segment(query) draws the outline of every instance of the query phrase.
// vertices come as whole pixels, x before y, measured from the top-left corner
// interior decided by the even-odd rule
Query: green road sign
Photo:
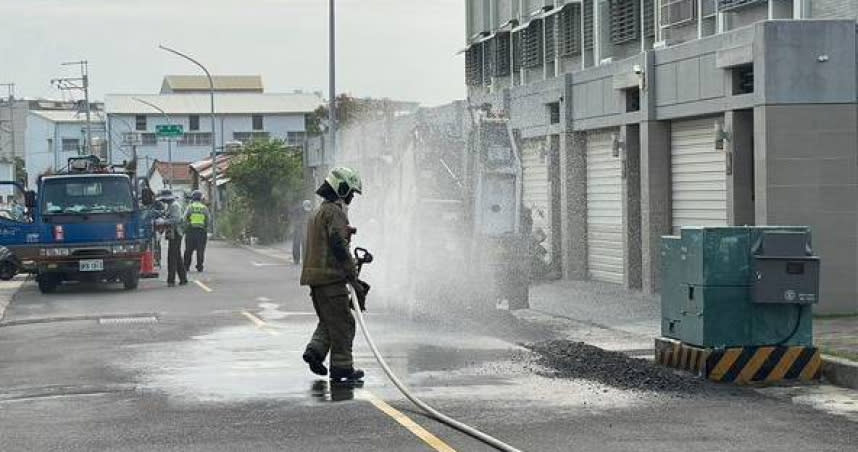
[[[156,132],[157,136],[162,137],[180,137],[184,134],[182,125],[174,125],[156,125]]]

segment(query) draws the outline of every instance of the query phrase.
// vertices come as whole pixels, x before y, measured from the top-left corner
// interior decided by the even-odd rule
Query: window
[[[212,134],[209,132],[197,132],[195,133],[185,133],[181,138],[178,143],[179,146],[210,146],[212,142]]]
[[[511,36],[513,48],[513,53],[512,68],[513,72],[517,73],[520,71],[522,62],[522,55],[521,51],[523,31],[519,31],[517,32],[513,32]]]
[[[199,130],[200,118],[198,115],[193,115],[189,116],[189,130],[192,131],[197,131]]]
[[[754,93],[754,75],[753,64],[744,65],[738,66],[732,69],[732,92],[734,95]]]
[[[262,130],[264,129],[263,124],[263,116],[261,115],[253,115],[252,118],[252,130]]]
[[[482,56],[483,66],[483,84],[487,86],[491,84],[493,72],[494,60],[493,56],[496,43],[494,39],[490,39],[483,42],[481,47],[483,52]]]
[[[661,20],[660,25],[663,27],[670,27],[684,24],[693,21],[696,16],[696,0],[661,0],[660,4]]]
[[[550,124],[560,124],[560,104],[561,103],[557,102],[547,104],[548,114],[549,112],[549,118]]]
[[[129,212],[133,210],[133,204],[130,185],[126,177],[103,177],[101,178],[63,179],[50,179],[45,182],[42,208],[47,215],[53,215],[67,213],[77,214],[82,213],[106,213]]]
[[[286,140],[286,144],[292,146],[303,146],[306,136],[306,132],[287,132]]]
[[[544,52],[546,61],[554,60],[556,56],[556,32],[557,14],[544,19]]]
[[[625,112],[635,112],[640,110],[640,91],[639,87],[635,87],[624,90],[626,107]]]
[[[61,142],[62,146],[62,152],[80,152],[80,139],[75,139],[63,138]]]
[[[581,9],[580,4],[571,4],[564,7],[558,15],[558,41],[560,56],[567,57],[580,54],[581,50],[580,46],[581,40],[581,18],[580,13]]]
[[[584,0],[584,15],[583,19],[584,35],[584,49],[592,49],[594,46],[594,27],[593,4],[593,0]]]
[[[146,146],[153,146],[157,145],[157,135],[154,133],[142,133],[141,135],[140,133],[141,141],[141,145]]]
[[[267,132],[233,132],[233,139],[240,142],[245,143],[249,143],[255,141],[264,141],[270,139],[270,134]]]
[[[147,130],[147,116],[143,115],[137,115],[135,118],[135,129],[139,131],[143,131]]]

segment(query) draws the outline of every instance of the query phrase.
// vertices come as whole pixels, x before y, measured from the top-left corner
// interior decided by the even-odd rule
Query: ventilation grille
[[[566,57],[581,54],[581,29],[580,4],[573,4],[565,7],[558,15],[558,36],[560,56]]]
[[[483,63],[482,72],[482,81],[484,85],[490,85],[492,79],[494,68],[495,39],[492,38],[482,43],[482,59]]]
[[[543,62],[543,19],[538,19],[533,21],[523,30],[522,49],[522,63],[525,68],[535,68],[541,66]]]
[[[610,16],[610,39],[613,44],[621,44],[632,41],[638,40],[640,36],[640,3],[636,0],[610,0],[609,4]]]
[[[465,76],[467,85],[472,86],[476,86],[482,84],[482,48],[481,44],[473,44],[466,52]]]
[[[497,77],[509,76],[511,68],[510,61],[510,54],[511,38],[510,33],[499,33],[493,39],[494,43],[494,54],[495,58],[494,69],[494,75]]]
[[[718,6],[718,11],[723,11],[731,9],[736,9],[752,5],[766,3],[767,0],[717,0]]]
[[[545,40],[544,44],[545,48],[545,58],[548,62],[554,60],[556,56],[556,30],[557,14],[544,19],[544,24],[545,30],[544,34]]]
[[[593,0],[585,0],[584,3],[583,23],[584,29],[584,49],[592,49],[594,45],[594,28],[593,5]]]

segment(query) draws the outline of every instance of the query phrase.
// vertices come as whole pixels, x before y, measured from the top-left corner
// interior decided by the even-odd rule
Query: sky
[[[215,74],[261,74],[267,92],[320,91],[327,97],[328,75],[328,0],[0,0],[0,83],[15,82],[17,97],[62,98],[63,94],[50,85],[51,78],[79,76],[78,66],[60,66],[63,61],[89,60],[91,99],[102,100],[107,93],[157,93],[165,74],[202,74],[192,63],[158,49],[159,43],[190,54]],[[337,92],[360,97],[384,97],[436,106],[464,97],[463,56],[454,54],[464,45],[465,6],[461,0],[337,0]]]

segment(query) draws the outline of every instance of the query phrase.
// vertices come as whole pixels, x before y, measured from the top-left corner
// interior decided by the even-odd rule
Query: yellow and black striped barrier
[[[655,357],[658,363],[665,366],[688,371],[715,381],[742,384],[772,383],[786,380],[797,381],[815,381],[820,379],[822,367],[821,355],[818,348],[810,346],[755,346],[714,349],[700,348],[665,338],[656,338]]]

